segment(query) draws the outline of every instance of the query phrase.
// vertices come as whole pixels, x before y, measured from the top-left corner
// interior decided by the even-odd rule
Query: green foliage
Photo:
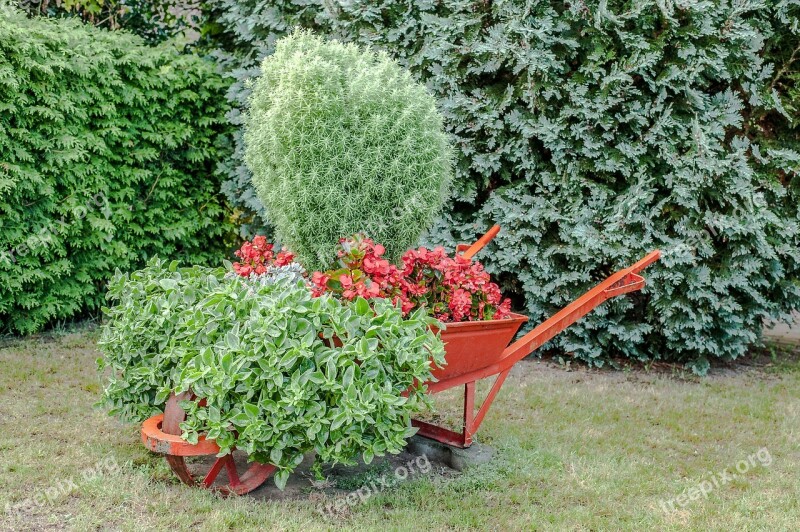
[[[186,260],[195,263],[215,262],[228,250],[233,231],[228,206],[219,193],[220,176],[215,170],[215,161],[229,154],[223,82],[212,63],[166,49],[148,47],[131,34],[94,29],[75,20],[31,19],[0,5],[0,329],[26,333],[37,331],[49,323],[99,308],[104,285],[116,268],[131,269],[155,255]]]
[[[793,1],[782,1],[777,3],[776,14],[773,20],[773,35],[765,50],[766,59],[775,64],[767,90],[771,97],[775,98],[776,105],[753,115],[754,129],[762,146],[767,146],[766,150],[770,157],[765,162],[773,177],[778,179],[787,189],[786,203],[789,215],[800,221],[800,114],[800,3]]]
[[[224,454],[234,447],[248,452],[255,460],[280,466],[275,482],[281,486],[306,453],[313,450],[323,463],[352,463],[360,454],[368,464],[373,456],[400,452],[411,433],[410,416],[428,403],[421,383],[430,379],[431,359],[440,365],[444,358],[444,345],[428,326],[436,323],[421,310],[404,319],[401,310],[385,300],[341,302],[327,295],[313,299],[310,289],[293,274],[244,278],[221,270],[200,267],[184,268],[155,259],[143,271],[116,275],[109,285],[109,298],[116,304],[106,311],[107,320],[100,343],[105,358],[100,359],[100,370],[111,369],[103,400],[113,414],[139,421],[161,410],[170,393],[192,390],[199,399],[182,405],[187,411],[183,437],[193,443],[202,432],[216,441]],[[198,406],[200,397],[207,400],[207,406]]]
[[[649,286],[643,294],[610,302],[551,343],[591,363],[601,364],[607,356],[684,361],[701,373],[711,358],[734,359],[759,339],[763,321],[783,317],[800,303],[800,229],[797,213],[796,152],[777,146],[761,150],[769,131],[753,120],[776,106],[770,85],[774,68],[764,60],[765,41],[775,35],[794,35],[793,2],[605,1],[566,2],[505,0],[491,2],[406,0],[335,2],[224,0],[223,21],[236,36],[239,51],[220,55],[223,62],[240,80],[257,74],[255,59],[272,52],[275,39],[298,25],[351,42],[370,45],[386,51],[433,92],[457,147],[455,193],[448,212],[428,240],[447,245],[472,240],[477,232],[499,222],[505,231],[481,258],[536,324],[579,295],[597,280],[657,247],[665,251],[665,260],[648,272]],[[241,205],[253,206],[241,165],[231,171],[225,192]],[[238,105],[247,93],[241,82],[229,94]],[[771,46],[790,56],[795,46]]]
[[[157,44],[172,38],[181,36],[196,42],[198,37],[203,37],[210,32],[214,32],[214,8],[210,3],[200,0],[19,0],[18,4],[27,14],[57,17],[76,17],[92,25],[112,30],[125,29],[141,37],[150,44]]]
[[[326,42],[311,33],[299,31],[277,42],[276,52],[262,63],[262,76],[254,83],[246,124],[247,163],[253,172],[253,182],[279,238],[307,269],[323,269],[334,263],[339,240],[362,231],[385,246],[388,259],[395,260],[419,239],[438,217],[451,177],[451,153],[433,98],[417,83],[385,55],[336,42]]]

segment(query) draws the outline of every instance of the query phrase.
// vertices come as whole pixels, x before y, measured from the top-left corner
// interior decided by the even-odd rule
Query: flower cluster
[[[312,289],[315,296],[330,291],[350,301],[358,296],[368,299],[377,298],[391,299],[395,304],[400,304],[404,313],[408,313],[414,305],[404,298],[401,289],[402,276],[398,268],[383,257],[386,248],[361,235],[357,235],[347,239],[341,239],[337,252],[340,268],[322,272],[316,271],[312,276]]]
[[[232,265],[234,272],[244,277],[248,277],[252,274],[261,275],[267,272],[270,267],[279,267],[288,265],[292,263],[294,259],[294,255],[289,251],[283,250],[276,254],[274,251],[274,245],[268,242],[264,236],[255,236],[251,242],[245,242],[240,249],[234,253],[241,261]]]
[[[457,255],[449,257],[441,246],[431,250],[422,247],[416,250],[410,250],[402,257],[403,271],[402,285],[404,294],[414,307],[421,306],[427,307],[432,315],[441,321],[448,322],[501,319],[508,317],[510,310],[510,299],[503,299],[498,285],[493,282],[481,263]]]
[[[332,292],[347,300],[351,300],[358,296],[366,298],[386,298],[401,306],[404,314],[417,307],[425,307],[432,316],[444,322],[502,319],[510,314],[510,300],[503,299],[498,286],[493,283],[481,264],[459,256],[449,257],[441,246],[433,250],[422,248],[407,251],[402,258],[402,270],[383,258],[384,247],[361,235],[350,238],[341,240],[338,252],[340,268],[323,272],[314,272],[311,281],[315,295]]]

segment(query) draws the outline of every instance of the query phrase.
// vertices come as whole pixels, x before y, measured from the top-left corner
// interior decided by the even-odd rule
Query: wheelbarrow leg
[[[469,447],[472,443],[474,413],[475,393],[475,381],[473,381],[465,384],[464,399],[464,404],[462,440],[462,445],[464,448]]]
[[[471,443],[471,438],[477,431],[492,403],[503,384],[511,369],[499,373],[487,396],[477,413],[471,421],[470,425],[468,425],[470,436],[470,441]]]
[[[464,384],[463,424],[460,433],[452,430],[419,420],[412,420],[412,425],[419,428],[418,434],[445,444],[461,448],[467,448],[473,444],[473,436],[477,431],[496,396],[503,384],[511,369],[499,373],[492,387],[477,412],[475,412],[475,386],[477,381],[471,381]]]
[[[418,428],[418,435],[431,439],[450,446],[461,448],[468,448],[472,443],[472,435],[475,431],[470,429],[473,425],[475,396],[475,381],[464,384],[463,424],[460,433],[431,423],[415,419],[412,419],[412,425]]]

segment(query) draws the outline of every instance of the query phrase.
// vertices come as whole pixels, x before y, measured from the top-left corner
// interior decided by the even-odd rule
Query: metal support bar
[[[419,428],[417,434],[454,447],[463,448],[468,447],[464,443],[464,432],[460,433],[430,423],[415,419],[412,419],[412,426]]]
[[[474,435],[477,431],[481,424],[492,403],[503,384],[510,371],[510,369],[499,374],[471,424],[469,426],[470,435]]]
[[[473,381],[465,384],[463,426],[463,446],[468,447],[472,442],[472,434],[475,432],[472,430],[474,415],[475,391],[475,382]]]

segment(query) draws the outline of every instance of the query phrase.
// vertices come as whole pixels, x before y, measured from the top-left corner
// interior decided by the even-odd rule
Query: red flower
[[[274,261],[274,266],[284,266],[289,264],[293,262],[295,258],[294,254],[284,249],[277,254]]]
[[[236,273],[242,276],[249,276],[252,271],[251,266],[237,263],[233,263],[233,268]]]
[[[312,283],[317,286],[326,286],[329,279],[330,279],[330,275],[317,271],[312,274]]]
[[[459,255],[449,257],[442,246],[431,250],[422,247],[407,251],[402,258],[402,269],[381,258],[386,249],[361,234],[349,239],[342,239],[338,255],[341,269],[314,273],[312,280],[315,296],[329,290],[345,299],[352,299],[358,295],[370,299],[381,297],[391,299],[395,305],[400,305],[405,314],[416,308],[425,306],[430,314],[443,321],[461,321],[506,318],[510,312],[510,301],[502,299],[499,287],[495,284],[479,262],[474,262]],[[339,279],[341,288],[330,287],[327,282],[333,274]],[[350,273],[342,275],[342,269]]]
[[[510,316],[510,307],[511,303],[510,299],[506,298],[497,308],[494,315],[493,314],[492,319],[504,319]]]
[[[472,298],[470,293],[461,288],[457,288],[451,293],[448,305],[453,315],[454,321],[464,321],[465,317],[469,316],[472,303]]]
[[[264,236],[255,236],[252,241],[243,243],[240,249],[234,252],[234,255],[240,259],[240,262],[233,264],[233,270],[238,274],[244,276],[248,276],[254,273],[260,275],[266,272],[269,267],[274,266],[284,266],[290,264],[294,259],[294,255],[290,252],[284,249],[276,255],[273,253],[274,245],[268,242]]]

